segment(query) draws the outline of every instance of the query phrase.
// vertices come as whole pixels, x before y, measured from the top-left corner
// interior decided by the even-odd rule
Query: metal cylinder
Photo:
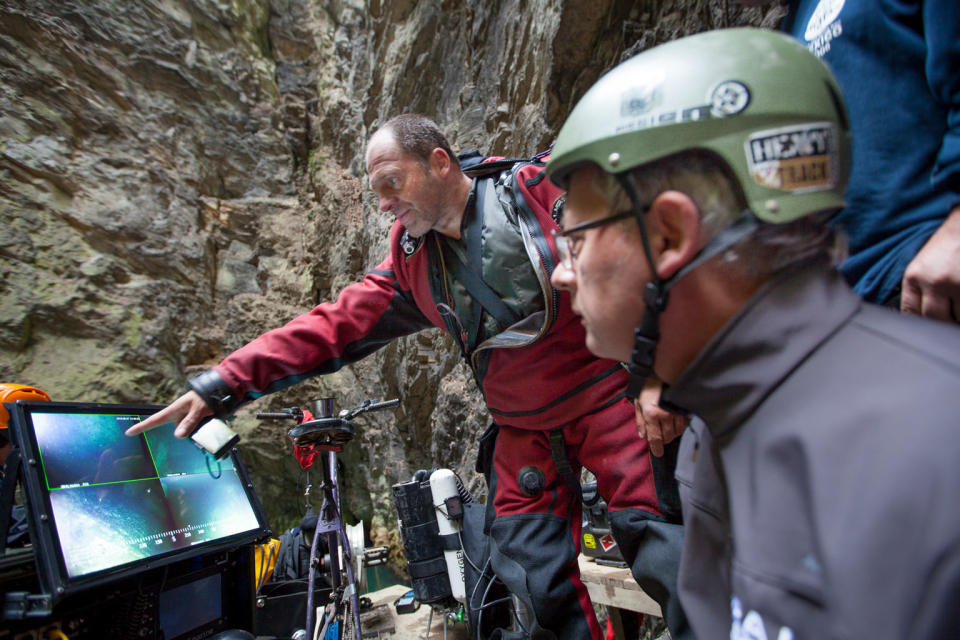
[[[321,418],[329,418],[334,416],[334,398],[324,397],[319,399],[314,403],[315,405],[314,417],[318,419]]]

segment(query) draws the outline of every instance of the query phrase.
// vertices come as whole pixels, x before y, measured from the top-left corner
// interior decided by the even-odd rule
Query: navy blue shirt
[[[847,193],[848,207],[836,217],[836,223],[849,237],[850,255],[840,268],[857,293],[870,301],[883,304],[898,293],[905,268],[954,207],[960,204],[960,0],[793,0],[783,29],[797,38],[831,67],[845,95],[853,139],[853,166]]]

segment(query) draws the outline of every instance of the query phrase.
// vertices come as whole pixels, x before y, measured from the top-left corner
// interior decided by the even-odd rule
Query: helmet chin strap
[[[628,373],[628,383],[625,395],[632,401],[637,398],[647,378],[653,374],[655,352],[659,339],[659,315],[666,307],[669,292],[664,286],[664,281],[646,283],[643,296],[646,306],[640,325],[634,329],[634,343],[630,361],[626,366]]]
[[[634,344],[630,362],[626,363],[629,379],[625,395],[632,401],[637,398],[647,378],[653,375],[655,354],[660,336],[659,327],[659,316],[667,307],[670,291],[681,278],[708,260],[737,243],[752,233],[761,224],[751,210],[745,209],[735,221],[716,235],[699,250],[692,260],[667,279],[661,279],[658,274],[650,246],[649,238],[643,215],[649,209],[640,203],[631,180],[624,174],[618,174],[616,178],[628,196],[639,228],[644,253],[654,279],[644,286],[643,297],[645,308],[640,324],[634,329]]]

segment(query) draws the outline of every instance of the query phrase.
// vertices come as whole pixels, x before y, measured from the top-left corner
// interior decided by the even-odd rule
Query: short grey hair
[[[738,219],[749,206],[738,181],[726,163],[716,155],[706,150],[687,150],[635,168],[628,173],[641,205],[650,205],[663,191],[674,190],[685,194],[695,203],[708,236],[712,237]],[[755,231],[722,253],[721,264],[751,277],[766,277],[792,266],[826,255],[838,263],[845,255],[846,247],[842,237],[827,223],[831,213],[806,216],[785,224],[760,224]],[[597,171],[595,185],[599,194],[605,197],[612,211],[623,211],[631,206],[629,199],[615,176]]]
[[[442,149],[450,159],[453,165],[459,167],[459,161],[457,155],[453,152],[449,143],[437,124],[425,116],[413,113],[405,113],[392,118],[381,127],[379,131],[388,131],[392,134],[398,148],[403,153],[412,157],[425,169],[429,168],[431,154],[436,147]]]

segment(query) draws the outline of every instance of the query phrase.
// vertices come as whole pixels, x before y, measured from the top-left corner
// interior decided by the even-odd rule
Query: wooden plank
[[[634,579],[629,569],[599,565],[595,562],[581,555],[579,561],[581,577],[593,602],[604,605],[625,609],[659,617],[663,616],[658,604],[648,595],[641,588]]]

